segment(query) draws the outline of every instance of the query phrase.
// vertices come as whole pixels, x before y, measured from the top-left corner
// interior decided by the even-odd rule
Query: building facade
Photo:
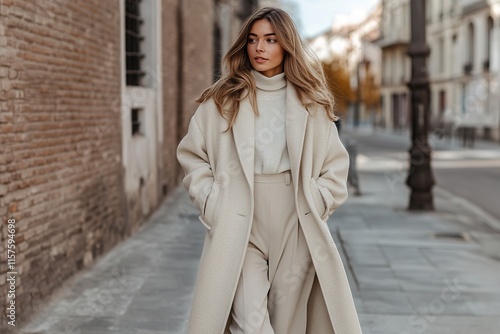
[[[53,0],[30,1],[26,0],[0,0],[0,161],[0,216],[1,220],[0,253],[0,313],[5,315],[13,299],[16,305],[17,324],[27,320],[66,280],[79,270],[91,266],[97,258],[138,230],[163,199],[179,185],[182,174],[176,158],[176,146],[187,130],[189,121],[197,106],[195,98],[216,79],[216,70],[221,57],[212,56],[228,45],[238,24],[257,6],[255,2],[199,0],[113,0],[100,2]],[[9,238],[15,246],[15,266],[8,267],[7,248]],[[6,274],[16,271],[14,286],[6,280]],[[7,328],[9,319],[2,315],[0,328]],[[11,286],[15,287],[15,299],[9,297],[8,293]]]
[[[499,140],[500,119],[498,86],[500,63],[500,5],[499,1],[476,0],[442,0],[432,1],[426,0],[426,16],[427,42],[431,50],[428,62],[429,77],[431,84],[431,125],[435,132],[449,135],[465,129],[471,129],[484,138]],[[410,40],[410,0],[383,0],[383,9],[382,36],[379,42],[382,52],[384,116],[387,128],[408,128],[409,112],[408,88],[405,86],[410,79],[410,60],[406,53]]]
[[[406,52],[410,39],[410,19],[409,0],[382,0],[381,36],[377,42],[381,50],[382,56],[381,68],[382,76],[381,92],[382,106],[382,118],[381,125],[390,129],[399,130],[407,127],[410,121],[409,110],[409,91],[406,85],[410,78],[411,64]]]
[[[486,139],[500,140],[500,97],[498,84],[500,65],[500,5],[498,1],[462,0],[451,4],[457,3],[460,9],[458,38],[458,45],[460,57],[459,67],[455,69],[458,76],[453,91],[459,94],[451,95],[449,101],[452,107],[447,109],[448,113],[446,121],[450,122],[454,128],[470,128],[475,130],[476,134]],[[434,95],[440,94],[437,90],[433,89]]]

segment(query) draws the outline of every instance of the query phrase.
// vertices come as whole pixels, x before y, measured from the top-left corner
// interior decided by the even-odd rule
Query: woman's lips
[[[256,61],[254,62],[261,63],[265,63],[263,62],[267,61],[267,59],[262,57],[257,57],[253,59]]]

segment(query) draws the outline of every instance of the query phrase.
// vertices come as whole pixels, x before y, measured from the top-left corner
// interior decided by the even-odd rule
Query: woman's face
[[[268,77],[270,77],[283,72],[284,49],[283,48],[277,39],[271,24],[267,19],[261,19],[255,21],[251,27],[247,42],[247,52],[251,63],[254,69],[259,72]]]

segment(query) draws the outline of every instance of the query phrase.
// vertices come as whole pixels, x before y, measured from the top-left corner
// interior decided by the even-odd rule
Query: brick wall
[[[186,130],[191,117],[194,113],[198,105],[195,101],[203,91],[206,88],[212,83],[213,61],[213,29],[214,13],[213,2],[208,0],[182,1],[184,18],[183,27],[183,52],[184,56],[183,65],[183,89],[182,93],[183,103],[183,111],[184,119],[181,127]]]
[[[163,157],[164,175],[164,184],[168,184],[168,190],[178,185],[183,173],[180,169],[175,154],[178,143],[186,133],[188,124],[198,105],[195,101],[206,87],[212,84],[213,60],[213,34],[214,6],[212,0],[193,0],[189,1],[167,0],[163,2],[163,50],[169,50],[163,53],[164,83],[164,153]]]
[[[34,311],[37,302],[45,299],[65,280],[80,269],[92,263],[94,259],[114,246],[125,236],[121,194],[121,137],[120,120],[120,89],[119,10],[118,1],[60,0],[0,0],[0,58],[0,213],[2,234],[0,264],[0,291],[1,319],[5,326],[6,287],[5,276],[7,265],[5,248],[8,217],[16,219],[17,321],[22,322]]]
[[[16,219],[16,263],[17,275],[16,303],[17,325],[22,324],[70,277],[79,270],[92,264],[96,258],[133,233],[144,218],[131,215],[124,190],[122,156],[120,70],[120,0],[0,0],[0,232],[0,314],[5,314],[8,290],[5,275],[7,271],[6,247],[7,219]],[[210,0],[163,0],[162,5],[162,37],[164,132],[160,167],[163,196],[179,186],[180,170],[175,154],[179,140],[184,136],[189,121],[197,106],[194,100],[212,83],[214,2]],[[1,316],[0,329],[6,324],[7,317]]]
[[[163,193],[171,191],[178,183],[177,177],[179,173],[179,168],[176,156],[176,147],[178,143],[178,122],[183,119],[178,115],[181,104],[180,98],[181,90],[179,86],[179,73],[180,57],[179,46],[183,39],[179,35],[180,31],[179,27],[181,20],[178,15],[179,11],[179,0],[167,0],[162,2],[162,48],[166,51],[162,53],[163,69],[163,84],[164,90],[163,97],[164,121],[162,163],[163,170],[162,175],[162,181]]]

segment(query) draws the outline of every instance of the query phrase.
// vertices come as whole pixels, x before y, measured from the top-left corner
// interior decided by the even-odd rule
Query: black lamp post
[[[360,114],[360,108],[362,96],[361,88],[360,71],[360,67],[362,63],[362,61],[358,59],[356,66],[356,80],[357,85],[356,94],[356,101],[354,106],[353,123],[354,127],[358,127],[359,126]]]
[[[431,160],[431,149],[427,141],[429,125],[430,99],[430,90],[427,66],[426,62],[427,58],[430,53],[430,49],[426,42],[425,1],[421,0],[411,0],[411,41],[407,52],[411,59],[411,79],[408,85],[411,92],[411,132],[412,144],[409,150],[410,156],[410,166],[406,183],[411,188],[411,192],[408,210],[434,210],[432,188],[435,182],[430,164]]]

